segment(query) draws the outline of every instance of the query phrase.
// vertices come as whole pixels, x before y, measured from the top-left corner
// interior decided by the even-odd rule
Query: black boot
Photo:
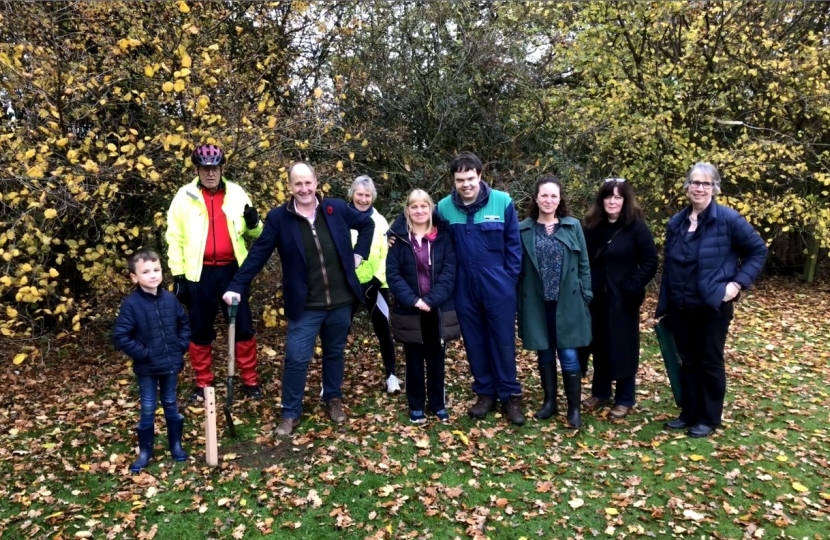
[[[563,383],[568,406],[567,416],[567,420],[570,426],[579,429],[582,425],[580,413],[581,397],[581,371],[563,372]]]
[[[535,414],[535,418],[542,420],[547,419],[558,413],[558,409],[556,400],[557,396],[557,371],[555,362],[539,363],[539,369],[541,384],[544,394],[544,400],[541,408]]]
[[[179,419],[166,419],[167,427],[167,434],[170,452],[174,461],[185,461],[188,459],[188,455],[182,447],[181,443],[183,431],[184,418],[180,417]]]
[[[148,466],[153,457],[154,433],[154,425],[147,428],[137,428],[136,430],[139,446],[139,454],[137,459],[130,467],[130,471],[133,473],[139,473],[140,471]]]

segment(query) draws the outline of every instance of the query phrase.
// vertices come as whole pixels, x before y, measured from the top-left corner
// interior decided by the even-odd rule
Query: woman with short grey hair
[[[672,430],[686,430],[690,437],[707,437],[721,425],[726,386],[724,351],[728,330],[734,314],[734,301],[756,281],[763,267],[767,252],[766,244],[755,229],[736,210],[717,204],[714,196],[720,192],[720,174],[712,164],[700,161],[691,168],[684,183],[690,205],[674,216],[667,225],[664,264],[656,317],[665,317],[665,323],[674,338],[681,361],[681,413],[677,419],[666,422],[665,427]]]
[[[374,221],[375,227],[373,240],[369,257],[356,269],[357,276],[363,288],[364,296],[363,302],[356,300],[353,305],[352,320],[364,302],[370,315],[374,331],[378,339],[385,370],[385,381],[387,392],[391,394],[401,393],[401,381],[395,375],[396,362],[395,357],[395,349],[388,318],[378,303],[382,302],[387,307],[385,311],[388,315],[389,291],[386,281],[386,261],[388,249],[386,234],[389,228],[387,220],[372,207],[377,195],[377,190],[371,178],[366,175],[361,175],[354,180],[348,191],[349,206],[361,212],[368,213]],[[357,239],[357,231],[352,231],[353,245]]]
[[[721,191],[721,178],[717,169],[711,164],[707,162],[697,162],[692,168],[687,175],[683,185],[684,189],[688,191],[691,186],[692,181],[694,175],[702,175],[709,179],[712,183],[712,195],[718,195]]]

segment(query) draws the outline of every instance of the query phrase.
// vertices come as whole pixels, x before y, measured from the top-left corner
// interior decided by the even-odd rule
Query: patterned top
[[[554,236],[559,227],[559,223],[555,224],[549,234],[546,230],[546,226],[537,222],[535,226],[535,244],[537,259],[539,264],[545,301],[558,301],[559,290],[564,254],[564,245]]]

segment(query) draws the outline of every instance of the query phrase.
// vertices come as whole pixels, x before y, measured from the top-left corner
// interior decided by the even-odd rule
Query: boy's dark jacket
[[[392,317],[392,332],[396,340],[405,343],[422,343],[422,335],[420,325],[420,310],[413,306],[419,298],[419,291],[416,263],[407,229],[405,217],[402,213],[390,227],[389,233],[395,236],[396,240],[387,253],[387,283],[395,299]],[[460,328],[454,307],[452,296],[456,275],[456,260],[451,228],[448,222],[436,212],[433,215],[433,224],[438,228],[438,234],[430,252],[432,285],[430,291],[423,299],[430,308],[438,311],[444,341],[449,341],[460,337]]]
[[[160,289],[157,295],[153,295],[138,287],[122,303],[113,329],[113,342],[116,348],[133,358],[133,370],[136,375],[161,375],[180,372],[184,366],[183,355],[190,345],[190,327],[188,317],[184,309],[176,297],[168,291]]]

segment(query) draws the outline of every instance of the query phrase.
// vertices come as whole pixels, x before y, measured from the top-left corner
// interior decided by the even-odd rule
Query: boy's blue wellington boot
[[[140,471],[148,466],[153,457],[154,433],[154,425],[147,428],[137,428],[136,430],[139,446],[139,454],[137,459],[130,467],[130,471],[133,473],[139,473]]]
[[[171,454],[174,461],[185,461],[188,459],[188,455],[182,447],[181,443],[183,431],[184,418],[179,418],[177,419],[166,419],[167,429],[167,435]]]

